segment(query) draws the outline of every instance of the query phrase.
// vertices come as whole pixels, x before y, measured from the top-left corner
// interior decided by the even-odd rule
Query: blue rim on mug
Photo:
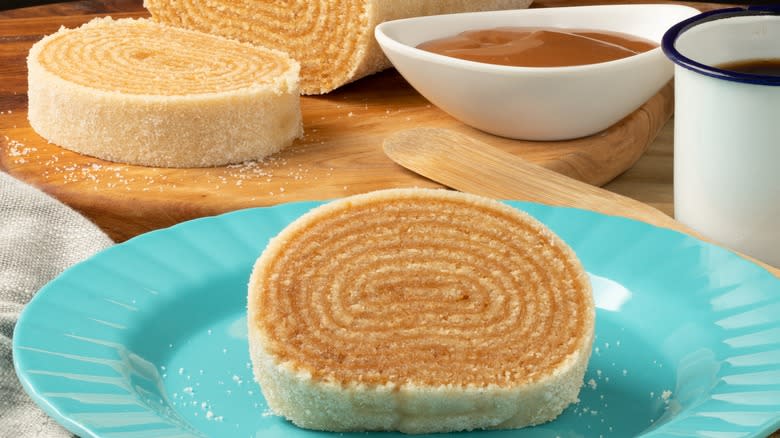
[[[671,27],[664,35],[662,39],[662,48],[667,57],[675,63],[680,66],[701,74],[719,79],[744,83],[780,86],[780,76],[775,76],[744,73],[726,70],[697,62],[683,55],[676,49],[675,44],[680,35],[691,28],[704,23],[716,20],[745,16],[774,15],[780,15],[780,6],[751,6],[747,8],[733,8],[714,10],[700,14],[685,20]]]

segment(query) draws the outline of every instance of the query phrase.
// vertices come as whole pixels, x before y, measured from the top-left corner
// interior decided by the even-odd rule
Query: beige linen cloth
[[[0,437],[68,437],[69,433],[36,407],[23,390],[16,376],[12,361],[12,336],[17,319],[24,306],[42,286],[67,268],[112,245],[112,241],[96,226],[72,209],[32,187],[27,185],[0,171]]]

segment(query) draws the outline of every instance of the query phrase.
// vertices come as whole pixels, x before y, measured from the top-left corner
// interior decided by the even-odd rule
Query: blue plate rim
[[[237,218],[261,211],[291,206],[296,206],[307,210],[334,199],[323,200],[293,201],[270,206],[251,207],[185,221],[171,226],[147,232],[105,249],[86,259],[73,265],[41,288],[24,308],[17,321],[16,327],[24,329],[30,316],[34,311],[37,302],[45,299],[45,294],[62,276],[75,268],[90,264],[96,258],[114,251],[122,251],[122,248],[140,244],[159,235],[209,222]],[[576,211],[591,217],[604,217],[623,222],[649,227],[657,232],[668,233],[709,248],[725,251],[745,265],[760,270],[761,274],[776,279],[774,275],[763,266],[747,259],[732,250],[698,238],[683,232],[615,214],[607,214],[575,207],[552,205],[527,201],[503,200],[514,207],[524,210],[524,206],[535,206],[564,211]],[[15,330],[12,345],[14,369],[24,389],[34,402],[44,411],[70,432],[86,436],[99,437],[90,430],[63,413],[45,397],[41,395],[28,376],[24,374],[24,370],[19,360],[17,337],[18,330]],[[772,422],[753,434],[744,436],[755,437],[766,436],[780,429],[780,409]],[[640,436],[664,436],[651,431]]]

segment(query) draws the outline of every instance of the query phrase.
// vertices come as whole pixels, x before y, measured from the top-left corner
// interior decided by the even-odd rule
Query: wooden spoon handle
[[[528,162],[514,155],[469,137],[445,129],[419,128],[396,133],[384,141],[384,152],[396,162],[409,169],[444,185],[458,190],[500,199],[519,199],[554,205],[568,206],[591,210],[611,215],[619,215],[674,229],[693,232],[652,206],[576,180]]]

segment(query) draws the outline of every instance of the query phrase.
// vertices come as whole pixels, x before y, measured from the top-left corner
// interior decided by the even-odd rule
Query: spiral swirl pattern
[[[188,31],[143,20],[119,20],[115,21],[97,21],[73,31],[60,32],[49,39],[38,55],[38,60],[43,67],[70,82],[93,88],[131,94],[162,95],[186,95],[229,91],[271,84],[291,68],[290,59],[275,51],[214,37],[203,33]]]
[[[250,315],[262,334],[263,347],[272,357],[320,380],[340,384],[395,385],[505,387],[531,383],[548,376],[575,353],[588,350],[593,327],[593,305],[588,281],[572,251],[554,234],[532,218],[505,205],[462,194],[438,190],[391,190],[338,201],[305,215],[278,236],[257,262],[250,287]]]
[[[145,5],[158,21],[250,42],[264,46],[278,48],[287,52],[301,63],[301,90],[308,94],[320,91],[320,84],[330,82],[334,73],[349,69],[358,48],[361,34],[353,29],[364,29],[366,17],[365,0],[345,0],[336,2],[321,0],[314,1],[306,0],[270,1],[242,0],[218,1],[180,0],[146,0]],[[336,88],[332,84],[325,88]]]

